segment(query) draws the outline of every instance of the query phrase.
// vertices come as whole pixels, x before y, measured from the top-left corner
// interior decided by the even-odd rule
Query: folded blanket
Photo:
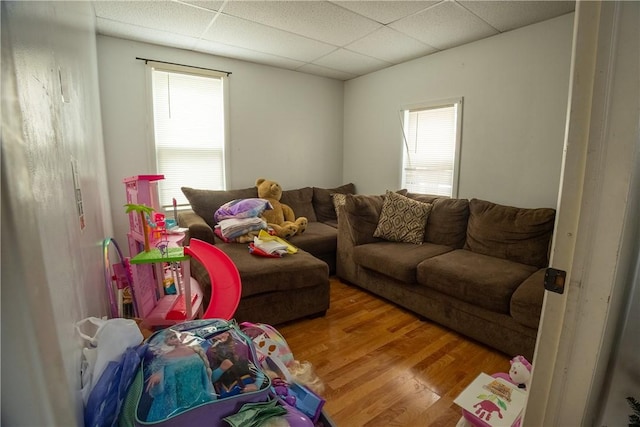
[[[223,236],[228,239],[232,239],[246,234],[252,231],[265,230],[267,229],[267,225],[265,221],[258,217],[253,217],[249,218],[232,218],[221,220],[218,225]]]

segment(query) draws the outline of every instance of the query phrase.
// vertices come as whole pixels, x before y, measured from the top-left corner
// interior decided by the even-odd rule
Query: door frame
[[[594,425],[598,412],[598,399],[601,395],[613,346],[614,326],[625,303],[624,297],[633,273],[633,254],[637,254],[637,245],[627,231],[638,228],[637,212],[632,192],[637,191],[638,153],[639,35],[637,24],[640,8],[636,2],[610,2],[578,1],[576,5],[569,98],[562,175],[550,265],[567,273],[564,294],[545,292],[538,338],[533,363],[534,368],[523,425]]]

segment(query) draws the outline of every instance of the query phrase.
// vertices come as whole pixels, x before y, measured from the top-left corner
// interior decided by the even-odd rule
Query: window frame
[[[229,94],[229,73],[223,72],[197,67],[192,67],[184,65],[147,60],[145,65],[147,114],[147,142],[148,163],[152,172],[159,175],[157,153],[155,139],[155,131],[153,81],[153,69],[161,71],[195,75],[201,77],[221,78],[222,83],[223,111],[224,116],[223,119],[223,151],[223,190],[226,190],[230,179],[230,141]],[[167,212],[173,211],[173,206],[161,204],[160,208]],[[179,209],[191,209],[190,203],[177,205]]]
[[[443,108],[454,106],[456,109],[456,132],[454,152],[453,167],[451,190],[451,195],[446,197],[457,198],[459,191],[459,185],[462,131],[462,126],[464,98],[460,97],[449,98],[404,105],[400,107],[401,135],[401,146],[400,183],[400,188],[406,188],[405,181],[405,158],[408,147],[406,123],[405,122],[409,113],[424,110]]]

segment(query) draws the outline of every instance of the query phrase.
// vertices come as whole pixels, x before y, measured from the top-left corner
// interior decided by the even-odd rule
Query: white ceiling
[[[416,58],[572,12],[575,6],[575,1],[521,1],[447,0],[441,1],[411,0],[376,1],[372,0],[324,1],[315,0],[261,1],[238,0],[208,1],[157,0],[151,1],[94,1],[98,34],[184,49],[248,61],[342,80],[346,80]]]

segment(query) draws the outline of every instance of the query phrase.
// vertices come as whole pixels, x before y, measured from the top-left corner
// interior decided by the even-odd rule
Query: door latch
[[[565,271],[552,268],[547,268],[545,272],[544,283],[545,289],[549,291],[558,293],[563,295],[565,284],[566,273]]]

